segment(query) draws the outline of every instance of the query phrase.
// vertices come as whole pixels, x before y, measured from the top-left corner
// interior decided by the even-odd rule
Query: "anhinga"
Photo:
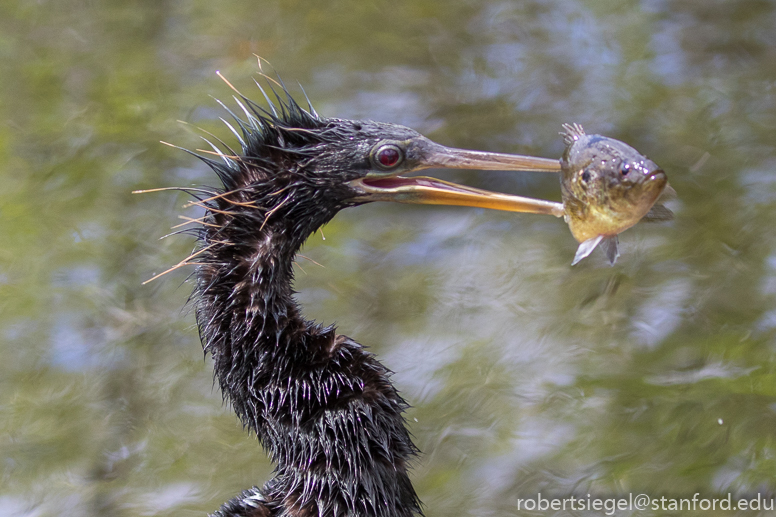
[[[408,127],[368,120],[358,121],[321,117],[311,106],[305,110],[286,93],[266,110],[239,94],[235,99],[244,113],[235,117],[241,150],[238,154],[224,144],[215,150],[219,160],[197,155],[213,169],[224,185],[217,189],[199,189],[199,203],[207,209],[198,229],[199,248],[186,263],[197,263],[195,297],[197,320],[204,350],[211,354],[220,388],[244,424],[254,431],[276,466],[274,477],[261,488],[253,487],[225,504],[213,515],[222,517],[311,516],[409,516],[421,513],[419,502],[408,476],[408,462],[416,452],[402,415],[407,405],[389,380],[389,371],[359,344],[330,328],[305,320],[293,297],[293,261],[298,250],[310,235],[333,218],[339,210],[373,201],[476,206],[506,210],[562,215],[562,204],[492,193],[431,178],[399,175],[429,168],[449,168],[559,172],[558,160],[453,149],[434,143]]]

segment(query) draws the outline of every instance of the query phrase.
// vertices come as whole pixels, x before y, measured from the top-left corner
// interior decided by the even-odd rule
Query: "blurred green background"
[[[296,285],[307,314],[368,345],[395,373],[394,381],[413,407],[407,418],[422,453],[411,474],[429,517],[453,515],[522,515],[515,502],[521,497],[642,493],[682,497],[728,493],[773,495],[776,490],[776,152],[776,3],[770,0],[498,0],[164,1],[1,0],[0,13],[0,516],[201,516],[272,473],[264,453],[220,398],[187,305],[190,270],[178,270],[144,286],[140,283],[185,257],[195,245],[186,235],[160,240],[181,214],[196,215],[176,192],[131,195],[133,189],[217,182],[205,165],[159,140],[197,149],[201,143],[184,120],[230,139],[213,96],[229,102],[232,92],[214,73],[219,70],[244,93],[258,99],[256,53],[270,61],[295,93],[300,82],[321,115],[405,123],[444,145],[558,158],[562,149],[559,127],[566,121],[626,141],[663,166],[679,195],[672,224],[640,225],[621,235],[622,257],[611,269],[600,252],[571,269],[576,243],[560,219],[470,209],[376,204],[345,211],[307,244],[300,259]],[[557,200],[561,197],[555,175],[457,171],[435,175],[489,189]]]

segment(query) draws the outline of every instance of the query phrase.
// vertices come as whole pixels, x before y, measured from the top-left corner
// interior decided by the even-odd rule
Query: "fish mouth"
[[[650,181],[659,181],[666,182],[667,180],[667,174],[662,169],[658,169],[650,174],[648,177],[649,182]]]
[[[560,165],[558,160],[518,155],[473,151],[446,147],[422,138],[414,142],[412,166],[400,171],[383,173],[371,172],[364,177],[350,181],[349,186],[357,192],[352,201],[362,203],[376,201],[388,201],[411,204],[421,204],[465,206],[526,213],[549,214],[561,217],[564,213],[563,204],[554,202],[482,190],[426,176],[410,177],[399,175],[429,168],[518,171],[560,172]]]
[[[645,184],[646,188],[650,191],[655,192],[658,197],[663,191],[668,182],[667,174],[661,169],[657,169],[650,174],[646,179]]]

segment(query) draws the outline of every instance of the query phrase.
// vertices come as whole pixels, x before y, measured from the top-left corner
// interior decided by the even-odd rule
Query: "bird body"
[[[253,487],[223,505],[215,517],[323,516],[358,516],[397,517],[421,514],[420,504],[408,476],[409,463],[417,452],[402,417],[407,405],[390,381],[390,372],[359,344],[331,328],[305,320],[293,297],[293,260],[304,240],[342,209],[378,199],[415,203],[466,204],[547,213],[544,202],[489,193],[429,178],[405,178],[397,174],[437,166],[451,167],[558,171],[560,165],[554,160],[450,149],[431,142],[409,128],[387,123],[323,118],[311,108],[304,110],[288,95],[265,110],[244,97],[236,98],[246,117],[236,118],[241,151],[215,149],[221,161],[199,155],[221,179],[223,187],[208,192],[199,202],[207,211],[197,231],[199,248],[190,261],[197,264],[195,298],[197,321],[204,349],[212,356],[219,387],[246,427],[252,429],[276,466],[274,477],[261,488]]]
[[[351,124],[332,123],[288,106],[294,112],[284,120],[290,128],[315,131],[316,139],[302,132],[302,145],[293,147],[294,133],[266,124],[245,135],[247,145],[240,159],[212,165],[223,181],[226,194],[208,202],[209,216],[200,233],[201,249],[197,278],[196,314],[205,350],[213,356],[218,383],[244,424],[254,430],[277,468],[274,478],[261,490],[253,488],[225,505],[216,515],[230,516],[297,515],[347,515],[408,516],[420,512],[419,504],[407,474],[407,462],[416,451],[401,415],[407,405],[391,384],[388,371],[363,347],[330,327],[323,327],[304,320],[293,298],[293,258],[307,237],[347,205],[342,181],[328,182],[319,161],[316,175],[298,173],[299,160],[288,160],[286,169],[268,171],[264,163],[284,163],[284,151],[303,155],[324,142],[327,124],[338,133],[337,138],[349,141],[342,131],[356,128]],[[325,161],[325,157],[315,152],[310,158]],[[332,156],[341,152],[329,146]]]

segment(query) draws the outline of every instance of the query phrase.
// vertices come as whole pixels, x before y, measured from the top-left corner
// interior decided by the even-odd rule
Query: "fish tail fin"
[[[581,243],[578,248],[573,261],[571,265],[575,265],[583,259],[590,255],[590,254],[606,236],[599,235]]]
[[[620,255],[619,250],[619,244],[618,237],[619,236],[615,235],[611,237],[607,237],[603,239],[601,245],[605,252],[611,266],[613,266]]]
[[[580,138],[586,134],[582,126],[577,123],[572,124],[563,124],[562,126],[565,131],[558,133],[564,137],[564,143],[568,146],[572,145]]]

